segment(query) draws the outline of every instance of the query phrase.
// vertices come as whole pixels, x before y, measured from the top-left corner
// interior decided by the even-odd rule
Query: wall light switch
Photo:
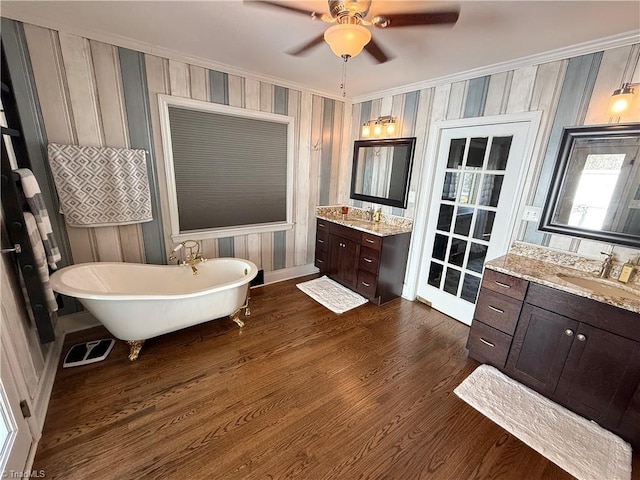
[[[415,203],[416,197],[416,192],[414,191],[410,191],[408,197],[408,202],[411,203]]]
[[[525,221],[530,221],[532,222],[539,221],[541,212],[541,208],[539,207],[531,206],[527,206],[524,208],[522,220]]]

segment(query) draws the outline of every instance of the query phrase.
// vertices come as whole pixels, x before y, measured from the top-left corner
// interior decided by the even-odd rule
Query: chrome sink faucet
[[[373,219],[375,211],[373,207],[374,206],[370,206],[366,211],[368,218],[369,221],[373,221]]]
[[[600,271],[598,275],[601,278],[608,278],[610,274],[613,264],[613,253],[600,252],[606,256],[602,263]]]

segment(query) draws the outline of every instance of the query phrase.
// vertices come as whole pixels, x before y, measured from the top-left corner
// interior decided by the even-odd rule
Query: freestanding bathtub
[[[248,260],[233,258],[216,258],[197,264],[198,275],[194,275],[190,266],[159,265],[107,262],[84,263],[65,267],[52,274],[50,281],[54,291],[77,298],[116,338],[126,341],[130,346],[129,360],[137,359],[144,340],[221,317],[228,316],[240,326],[245,326],[239,317],[240,310],[245,307],[245,315],[249,315],[248,301],[249,283],[258,273],[257,265]]]

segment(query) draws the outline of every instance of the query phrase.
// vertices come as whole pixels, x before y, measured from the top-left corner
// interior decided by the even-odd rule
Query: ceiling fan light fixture
[[[361,25],[355,24],[339,24],[331,27],[325,31],[324,36],[325,41],[330,47],[334,54],[340,57],[354,57],[358,55],[371,39],[371,34],[368,29]]]

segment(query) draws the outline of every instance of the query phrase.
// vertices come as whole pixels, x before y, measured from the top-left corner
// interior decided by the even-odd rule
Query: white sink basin
[[[562,274],[556,274],[562,280],[570,283],[579,287],[597,294],[613,297],[640,300],[640,292],[634,291],[630,287],[617,286],[612,284],[610,280],[597,278],[587,277],[573,276]]]

